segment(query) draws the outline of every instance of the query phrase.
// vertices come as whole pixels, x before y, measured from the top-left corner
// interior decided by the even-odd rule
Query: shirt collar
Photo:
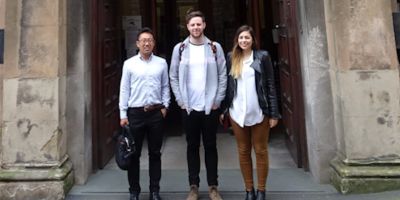
[[[254,54],[253,56],[253,50],[252,50],[250,55],[248,59],[244,60],[243,59],[243,63],[246,63],[250,65],[254,60],[253,59]]]
[[[152,52],[148,60],[145,60],[140,53],[141,52],[138,53],[139,57],[142,61],[149,62],[151,61],[153,57],[153,53]]]

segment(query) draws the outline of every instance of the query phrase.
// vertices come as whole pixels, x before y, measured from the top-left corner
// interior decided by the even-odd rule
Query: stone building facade
[[[298,29],[294,30],[299,36],[299,57],[301,68],[304,96],[304,104],[309,166],[312,175],[318,182],[331,182],[342,193],[379,191],[400,188],[400,93],[399,66],[396,50],[392,17],[391,13],[397,9],[397,1],[387,0],[296,0]],[[83,184],[93,171],[92,162],[92,103],[97,100],[92,98],[91,41],[91,1],[69,0],[0,0],[0,29],[5,29],[5,41],[4,64],[0,64],[0,199],[25,199],[29,197],[52,199],[63,199],[69,188],[74,184]],[[136,6],[135,12],[140,13]],[[215,8],[216,13],[221,11]]]

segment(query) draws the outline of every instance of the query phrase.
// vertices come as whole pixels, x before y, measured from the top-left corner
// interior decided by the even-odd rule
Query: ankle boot
[[[265,191],[263,191],[257,190],[257,195],[256,200],[265,200]]]
[[[246,189],[246,196],[245,200],[256,200],[256,195],[255,194],[254,187],[251,191],[247,191]]]

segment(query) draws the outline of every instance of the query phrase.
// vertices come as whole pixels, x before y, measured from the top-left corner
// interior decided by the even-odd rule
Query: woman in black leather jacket
[[[265,189],[269,166],[268,161],[268,147],[269,129],[276,126],[280,117],[277,100],[273,70],[270,57],[266,51],[256,50],[256,43],[254,31],[250,26],[244,25],[239,28],[235,35],[233,49],[228,55],[227,63],[228,85],[226,92],[226,96],[221,106],[223,113],[220,117],[221,122],[228,116],[237,142],[240,166],[246,190],[246,200],[265,200]],[[253,172],[251,152],[253,147],[255,150],[256,158],[257,178],[258,182],[257,187],[257,194],[255,193],[253,179]]]

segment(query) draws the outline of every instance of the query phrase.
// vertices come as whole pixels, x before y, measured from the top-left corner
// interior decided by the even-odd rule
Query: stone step
[[[287,168],[285,169],[270,169],[267,184],[267,200],[400,200],[400,191],[383,192],[383,193],[343,195],[339,193],[329,184],[320,184],[315,182],[309,173],[297,168]],[[114,169],[108,170],[101,170],[91,176],[85,185],[75,185],[69,193],[67,200],[129,200],[128,185],[125,171]],[[162,178],[160,184],[161,190],[160,194],[164,200],[173,200],[186,199],[188,187],[187,180],[187,170],[163,170]],[[244,199],[243,185],[240,170],[235,169],[229,170],[219,170],[219,189],[222,195],[225,200],[240,200]],[[141,170],[141,183],[142,188],[141,199],[148,199],[148,170]],[[200,200],[208,199],[205,170],[201,170],[200,176],[201,180],[199,189],[201,196]]]
[[[266,200],[400,200],[400,191],[392,191],[394,192],[389,192],[369,194],[349,195],[342,195],[337,193],[333,193],[309,192],[266,192]],[[92,193],[90,194],[85,194],[71,195],[66,198],[66,200],[129,200],[129,193]],[[163,200],[182,200],[186,199],[186,193],[173,193],[164,192],[160,193]],[[226,200],[244,200],[244,192],[221,192],[222,197]],[[205,192],[200,192],[200,200],[208,200],[208,194]],[[149,199],[149,193],[142,193],[140,198],[145,200]]]

